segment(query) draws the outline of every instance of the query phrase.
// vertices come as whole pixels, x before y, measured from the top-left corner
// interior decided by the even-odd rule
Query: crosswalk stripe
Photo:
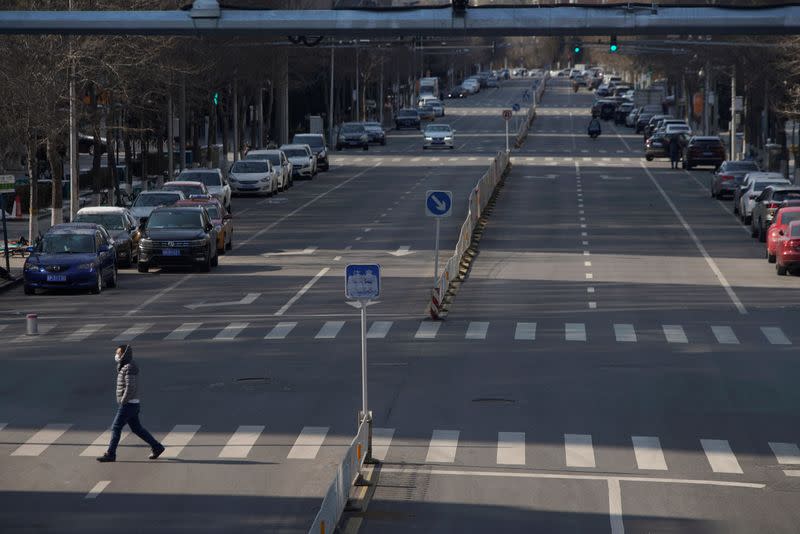
[[[577,434],[564,434],[566,465],[569,467],[589,467],[594,468],[596,465],[591,435]]]
[[[289,459],[315,459],[329,430],[329,427],[304,427],[295,442],[287,457]]]
[[[265,426],[257,425],[240,425],[227,442],[225,446],[219,454],[218,458],[246,458],[254,445],[265,428]]]
[[[670,343],[688,343],[688,340],[684,331],[683,327],[679,325],[662,325],[662,329],[666,339]]]
[[[73,425],[69,424],[48,424],[29,438],[26,442],[11,453],[11,456],[38,456],[43,452],[51,445]]]
[[[498,432],[497,459],[496,457],[497,464],[508,465],[525,465],[525,432]]]
[[[189,322],[187,323],[183,323],[164,338],[166,340],[183,340],[187,337],[203,324],[202,323],[196,322]]]
[[[717,473],[731,473],[742,474],[741,468],[734,454],[733,453],[727,440],[705,439],[701,439],[701,444],[705,452],[708,461],[713,471]]]
[[[95,457],[100,456],[106,452],[111,438],[112,430],[107,430],[102,433],[87,447],[80,453],[80,457]],[[121,443],[126,439],[129,434],[128,431],[123,431],[121,435],[120,442]]]
[[[45,335],[55,328],[56,324],[38,324],[38,335],[30,335],[23,334],[16,337],[13,341],[15,343],[20,343],[29,342],[36,339],[40,336]]]
[[[761,327],[761,330],[769,342],[770,344],[783,345],[791,345],[791,342],[788,338],[779,327]]]
[[[773,452],[779,464],[784,465],[800,465],[800,449],[796,443],[769,442],[769,445]]]
[[[478,340],[482,340],[486,338],[489,326],[489,322],[476,322],[474,321],[469,323],[467,331],[465,335],[465,339]]]
[[[175,425],[173,428],[162,441],[162,445],[167,449],[161,455],[162,458],[176,458],[190,441],[200,428],[200,425]]]
[[[1,431],[6,427],[8,423],[0,423],[0,431]]]
[[[0,332],[1,332],[7,328],[8,326],[7,324],[3,324],[1,325],[0,326]]]
[[[727,326],[711,326],[712,331],[717,340],[721,344],[739,344],[739,340],[733,331],[731,327]]]
[[[246,322],[233,322],[228,325],[212,339],[219,341],[229,341],[235,339],[237,335],[243,331],[250,324]]]
[[[298,322],[279,322],[265,337],[265,339],[273,340],[274,339],[285,339],[290,332],[297,326]]]
[[[66,337],[64,341],[71,342],[80,341],[84,340],[92,335],[105,326],[105,324],[86,324]]]
[[[633,325],[629,324],[613,324],[615,333],[616,341],[621,342],[637,342],[637,337]]]
[[[581,323],[565,323],[565,339],[568,341],[586,341],[586,333],[585,324]]]
[[[335,338],[343,327],[345,323],[344,321],[326,321],[315,337],[317,339],[331,339]]]
[[[372,457],[380,461],[385,461],[388,454],[388,451],[396,429],[390,428],[377,428],[373,428],[372,437]]]
[[[644,436],[632,436],[632,441],[637,464],[639,469],[662,470],[667,470],[664,454],[658,437]]]
[[[111,341],[120,342],[128,342],[143,334],[153,327],[155,323],[139,323],[130,327],[120,334]]]
[[[370,327],[367,333],[367,338],[372,339],[382,339],[386,337],[393,324],[393,321],[374,321]]]
[[[460,432],[456,430],[434,430],[430,441],[426,459],[426,463],[454,463]]]
[[[94,487],[89,491],[87,495],[83,498],[87,500],[92,500],[96,499],[99,495],[111,482],[110,480],[103,480],[105,481],[100,481],[96,483]]]
[[[439,329],[442,323],[436,322],[422,321],[420,324],[418,329],[415,334],[414,339],[435,339]]]
[[[514,340],[535,340],[536,334],[537,323],[533,322],[522,322],[516,324],[515,335]]]

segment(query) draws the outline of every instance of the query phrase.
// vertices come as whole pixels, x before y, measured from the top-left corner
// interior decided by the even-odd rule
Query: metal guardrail
[[[519,148],[524,141],[536,115],[536,107],[540,102],[545,89],[547,79],[549,79],[549,73],[542,77],[538,78],[534,78],[539,81],[533,91],[533,101],[531,105],[527,110],[525,119],[521,123],[515,139],[515,147]]]
[[[328,489],[318,512],[308,534],[329,534],[334,532],[349,498],[350,489],[360,474],[367,454],[370,429],[371,422],[366,420],[361,422],[356,435],[345,454],[342,462],[338,465],[335,477]]]

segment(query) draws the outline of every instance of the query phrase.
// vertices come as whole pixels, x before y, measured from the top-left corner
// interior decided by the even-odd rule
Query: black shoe
[[[97,461],[103,463],[111,462],[115,462],[116,458],[115,456],[110,455],[106,452],[103,456],[99,457],[96,458]]]
[[[151,454],[148,459],[154,460],[158,458],[165,451],[165,447],[160,445],[158,449],[153,449]]]

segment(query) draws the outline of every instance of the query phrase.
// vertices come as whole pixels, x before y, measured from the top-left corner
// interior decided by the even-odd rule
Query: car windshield
[[[95,239],[93,234],[65,234],[58,233],[54,234],[44,235],[41,251],[47,254],[95,253]]]
[[[363,129],[363,127],[358,125],[344,125],[342,128],[342,133],[349,134],[357,134],[362,133]]]
[[[124,222],[123,217],[119,214],[112,214],[90,213],[88,214],[78,214],[74,222],[94,223],[102,226],[109,230],[124,230]]]
[[[192,195],[202,195],[206,193],[201,186],[197,185],[175,185],[165,184],[164,189],[169,189],[181,191],[188,197]]]
[[[772,185],[776,182],[770,181],[762,181],[760,182],[755,182],[753,186],[753,191],[756,192],[760,192],[764,190],[767,186]]]
[[[139,195],[133,204],[133,207],[149,207],[161,205],[171,205],[180,199],[180,195],[171,193],[155,193],[153,194],[145,194]]]
[[[448,133],[452,130],[447,126],[439,125],[435,125],[427,128],[425,129],[426,133],[430,132],[431,133]]]
[[[215,172],[201,172],[185,171],[179,175],[179,180],[192,181],[200,182],[208,186],[221,186],[221,180],[219,175]]]
[[[157,211],[152,214],[147,225],[149,229],[160,228],[202,228],[202,216],[196,211],[191,211],[166,210],[162,211]]]
[[[800,237],[800,224],[795,224],[791,226],[791,237]]]
[[[314,148],[320,148],[324,147],[324,143],[321,136],[313,135],[295,135],[293,142],[300,144],[307,144]]]
[[[218,206],[213,204],[209,204],[211,205],[206,205],[205,207],[211,219],[221,219],[221,217]]]
[[[800,199],[800,190],[785,190],[783,191],[775,191],[773,194],[772,200],[776,201],[791,200],[796,200]]]
[[[244,174],[251,173],[264,173],[268,172],[268,167],[266,161],[250,160],[248,161],[239,161],[235,163],[231,169],[231,172]]]
[[[728,162],[726,165],[726,170],[730,171],[737,172],[758,171],[758,166],[754,162],[742,161],[735,162]]]
[[[287,157],[307,157],[308,155],[305,150],[301,149],[284,149],[284,153],[285,153]]]

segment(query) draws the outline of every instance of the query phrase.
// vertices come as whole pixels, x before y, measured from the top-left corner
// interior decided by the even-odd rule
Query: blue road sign
[[[377,298],[380,293],[380,265],[376,264],[350,264],[346,266],[345,279],[345,283],[346,297],[350,299],[365,300],[369,300]]]
[[[512,110],[515,112],[519,111],[520,109],[520,105],[518,103],[514,103],[512,106]]]
[[[426,196],[426,215],[433,217],[446,217],[450,216],[452,207],[452,192],[448,191],[427,191]]]

